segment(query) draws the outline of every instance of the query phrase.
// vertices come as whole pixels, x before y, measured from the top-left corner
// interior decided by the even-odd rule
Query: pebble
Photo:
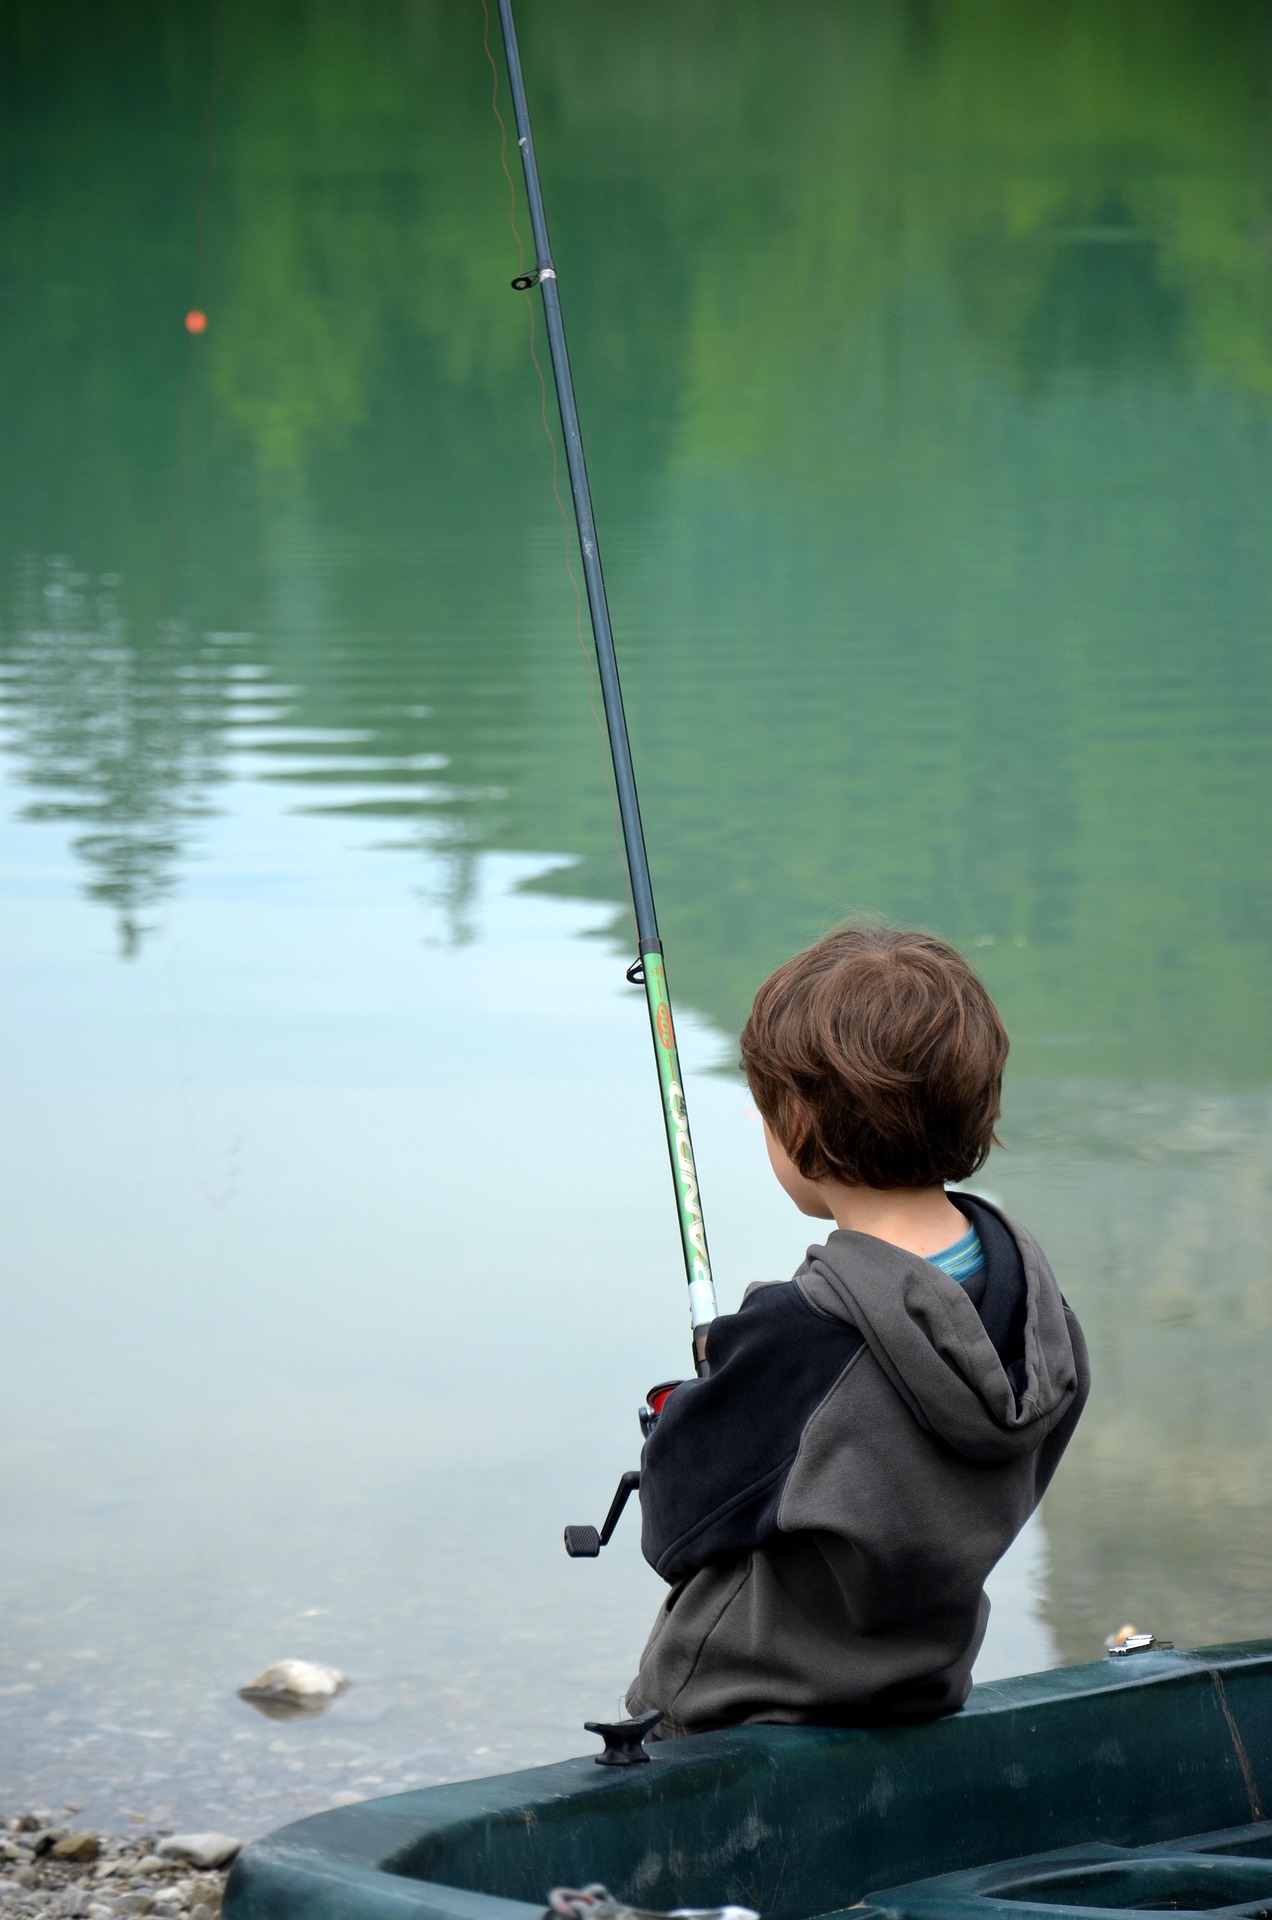
[[[271,1664],[238,1689],[239,1696],[267,1713],[272,1709],[275,1716],[309,1712],[320,1712],[350,1685],[349,1677],[335,1667],[295,1658],[287,1658]]]
[[[172,1920],[219,1920],[226,1868],[239,1851],[240,1842],[227,1835],[213,1833],[162,1837],[152,1831],[113,1837],[58,1825],[54,1813],[38,1808],[0,1822],[0,1915],[3,1920]]]
[[[162,1858],[180,1861],[202,1868],[218,1868],[229,1864],[238,1853],[241,1843],[227,1835],[212,1832],[195,1834],[174,1835],[160,1842],[158,1852]]]
[[[51,1846],[50,1853],[52,1859],[77,1863],[95,1862],[101,1851],[101,1840],[92,1832],[80,1832],[65,1835]]]

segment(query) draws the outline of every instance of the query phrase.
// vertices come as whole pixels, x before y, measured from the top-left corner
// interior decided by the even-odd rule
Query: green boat
[[[1147,1643],[1100,1662],[977,1686],[961,1712],[923,1725],[886,1728],[749,1727],[655,1743],[647,1765],[596,1765],[593,1757],[376,1799],[297,1822],[247,1848],[226,1887],[224,1920],[533,1920],[554,1887],[603,1882],[618,1899],[642,1909],[747,1905],[769,1920],[853,1913],[868,1920],[1088,1920],[1103,1911],[1216,1911],[1243,1920],[1272,1920],[1272,1681],[1272,1640],[1184,1652]]]

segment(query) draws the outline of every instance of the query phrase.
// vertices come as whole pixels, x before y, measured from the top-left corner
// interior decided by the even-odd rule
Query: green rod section
[[[664,1120],[676,1197],[684,1262],[688,1284],[694,1359],[700,1373],[704,1367],[706,1333],[718,1312],[699,1196],[698,1178],[688,1122],[682,1076],[662,953],[656,948],[640,954],[662,1099]]]

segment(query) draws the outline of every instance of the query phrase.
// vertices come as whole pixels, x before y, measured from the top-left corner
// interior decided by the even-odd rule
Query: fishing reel
[[[639,1470],[631,1470],[622,1475],[600,1530],[589,1525],[567,1525],[564,1530],[565,1551],[569,1557],[598,1557],[602,1547],[608,1545],[631,1495],[639,1491],[641,1476]],[[666,1400],[680,1381],[664,1382],[650,1389],[638,1413],[642,1434],[645,1440],[654,1431]]]

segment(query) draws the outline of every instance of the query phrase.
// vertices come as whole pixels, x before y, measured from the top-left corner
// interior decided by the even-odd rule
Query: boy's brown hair
[[[741,1038],[742,1065],[758,1107],[802,1176],[882,1189],[928,1187],[967,1178],[984,1164],[994,1140],[1009,1040],[994,1003],[967,961],[952,946],[928,933],[851,925],[836,929],[780,966],[759,988]]]

